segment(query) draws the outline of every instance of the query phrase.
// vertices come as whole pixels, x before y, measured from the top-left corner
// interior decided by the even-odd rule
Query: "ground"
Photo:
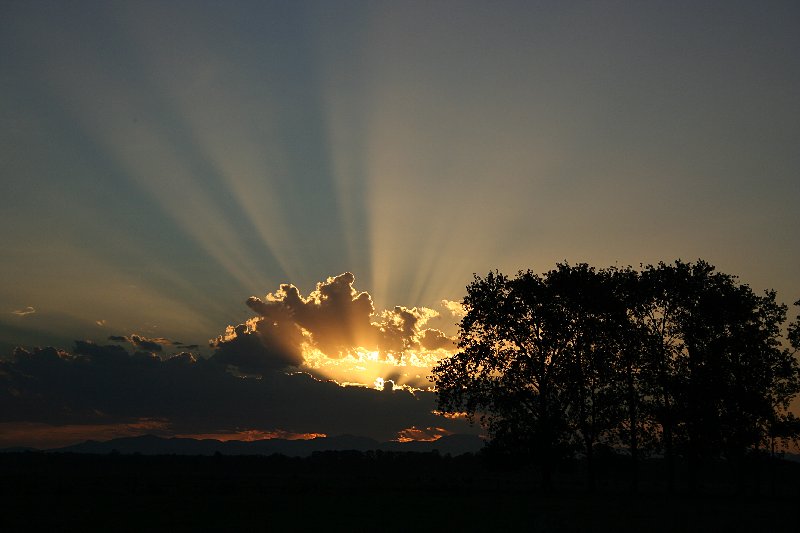
[[[581,485],[582,464],[566,463],[559,468],[556,494],[544,496],[538,488],[536,470],[528,467],[508,468],[469,455],[453,458],[431,453],[387,453],[331,452],[300,460],[281,456],[217,456],[213,457],[12,453],[0,454],[1,512],[4,531],[47,530],[182,531],[217,530],[277,531],[323,529],[337,531],[507,531],[523,529],[527,531],[797,531],[798,517],[795,503],[800,495],[800,465],[782,460],[775,469],[764,468],[758,475],[758,484],[741,493],[711,469],[713,482],[707,480],[700,494],[692,496],[680,491],[670,496],[659,483],[658,463],[644,469],[641,491],[631,496],[621,472],[604,470],[597,493],[589,496]]]

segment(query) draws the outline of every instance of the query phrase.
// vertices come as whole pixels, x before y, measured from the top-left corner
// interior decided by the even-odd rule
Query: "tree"
[[[636,320],[648,339],[644,367],[646,386],[654,421],[660,426],[661,444],[667,460],[669,484],[673,485],[673,456],[678,453],[688,461],[690,489],[696,488],[705,458],[725,456],[740,459],[747,449],[765,443],[770,432],[770,425],[786,411],[789,402],[799,391],[797,362],[780,344],[780,326],[785,320],[786,307],[776,303],[774,290],[759,296],[733,276],[717,272],[713,266],[703,261],[692,263],[678,262],[645,267],[641,277],[641,298],[637,306]]]
[[[463,301],[467,312],[460,325],[459,352],[432,369],[441,412],[462,413],[486,426],[494,449],[534,458],[541,468],[543,488],[550,488],[553,461],[579,451],[586,456],[589,487],[593,484],[593,456],[597,443],[627,446],[635,466],[641,449],[664,451],[669,489],[673,485],[675,456],[688,461],[690,489],[695,489],[705,459],[725,457],[737,462],[751,450],[796,433],[797,422],[788,414],[789,403],[800,391],[800,369],[793,352],[780,345],[780,329],[786,318],[786,307],[776,302],[774,290],[759,296],[748,287],[703,261],[692,263],[677,262],[644,267],[640,273],[628,268],[596,270],[588,265],[561,265],[542,275],[521,271],[513,280],[497,272],[474,278]],[[800,320],[789,327],[789,340],[796,352],[800,343]],[[631,486],[636,487],[635,467]]]
[[[793,323],[789,324],[787,337],[789,341],[791,346],[795,351],[795,353],[800,350],[800,315],[798,315]],[[797,300],[793,305],[800,307],[800,300]]]
[[[432,375],[437,388],[440,411],[464,412],[473,419],[477,415],[488,428],[494,448],[535,458],[541,468],[543,488],[549,488],[552,463],[579,448],[586,458],[589,489],[594,485],[594,448],[600,442],[610,440],[622,414],[619,357],[628,320],[625,306],[614,287],[614,270],[597,271],[585,264],[575,265],[561,264],[541,277],[527,270],[510,279],[498,273],[489,273],[485,279],[477,277],[468,288],[464,303],[468,311],[461,323],[459,353],[434,368]]]
[[[633,492],[638,491],[639,475],[639,463],[641,451],[651,450],[653,441],[653,420],[647,393],[646,357],[648,346],[648,337],[636,318],[641,314],[642,288],[641,274],[630,267],[620,269],[612,269],[609,283],[615,310],[612,334],[617,355],[614,360],[617,365],[615,375],[620,407],[623,412],[613,430],[615,444],[628,450],[631,479],[630,487]]]
[[[541,468],[543,489],[552,489],[552,463],[570,451],[570,432],[564,416],[565,398],[560,386],[569,347],[563,333],[566,328],[566,318],[550,295],[550,289],[540,276],[528,271],[512,279],[496,272],[481,278],[477,276],[469,286],[463,302],[467,311],[460,324],[459,353],[439,363],[433,370],[433,380],[436,386],[439,409],[444,412],[466,413],[472,422],[477,416],[487,428],[494,447],[535,458]]]
[[[587,469],[587,488],[592,491],[595,485],[595,449],[598,444],[614,445],[619,434],[616,430],[625,417],[626,412],[625,363],[624,354],[630,332],[626,303],[619,285],[626,272],[614,269],[597,270],[585,264],[574,265],[560,264],[543,276],[556,306],[565,318],[560,336],[567,348],[563,374],[558,386],[564,393],[567,420],[577,447],[585,457]]]
[[[793,441],[796,447],[800,442],[800,419],[786,409],[789,403],[800,388],[800,384],[795,383],[793,389],[791,385],[774,399],[784,408],[773,417],[770,435],[770,447],[774,454],[777,440],[783,441],[784,445]],[[797,365],[797,356],[800,351],[800,313],[787,328],[787,337],[792,351],[787,350],[784,374],[792,373],[790,367]],[[800,307],[800,299],[793,304]],[[800,376],[800,371],[795,372]]]

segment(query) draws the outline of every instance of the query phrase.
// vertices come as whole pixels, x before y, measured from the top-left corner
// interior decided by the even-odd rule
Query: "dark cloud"
[[[451,350],[455,348],[456,344],[454,340],[438,329],[430,328],[423,332],[420,337],[420,343],[422,347],[429,350],[446,349]]]
[[[112,335],[108,337],[108,340],[114,342],[127,342],[139,349],[151,352],[155,352],[159,353],[163,351],[163,346],[175,345],[179,345],[183,343],[177,343],[164,338],[149,338],[136,334],[132,334],[129,336],[122,336]]]
[[[153,352],[162,352],[162,344],[171,344],[165,339],[149,339],[133,333],[129,338],[131,344],[138,348]]]
[[[76,340],[75,343],[74,353],[80,355],[88,356],[91,360],[95,360],[105,358],[114,358],[118,359],[128,357],[128,352],[123,348],[116,345],[108,345],[102,346],[90,341],[86,341]]]
[[[229,326],[225,334],[211,341],[211,346],[217,348],[212,360],[219,363],[236,367],[240,372],[248,374],[259,374],[273,370],[300,365],[303,361],[301,348],[302,334],[299,328],[288,320],[250,320],[233,328]]]
[[[72,353],[52,348],[16,349],[11,360],[0,362],[0,423],[18,422],[56,424],[121,424],[144,419],[165,421],[173,433],[193,434],[232,431],[244,428],[287,431],[299,433],[356,434],[381,439],[394,438],[399,431],[411,427],[445,427],[449,430],[463,421],[450,421],[434,415],[435,399],[432,392],[412,393],[387,387],[382,391],[359,387],[342,387],[332,382],[320,381],[304,373],[289,374],[264,369],[260,378],[244,378],[227,372],[222,356],[209,359],[198,358],[187,352],[163,359],[152,354],[140,352],[131,354],[118,345],[101,346],[87,341],[78,341]]]

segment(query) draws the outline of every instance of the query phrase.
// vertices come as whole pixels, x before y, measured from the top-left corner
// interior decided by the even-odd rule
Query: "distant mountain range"
[[[219,453],[226,455],[266,455],[279,454],[296,457],[306,457],[315,452],[353,450],[362,452],[373,451],[431,452],[435,450],[442,454],[458,455],[478,452],[485,443],[480,437],[473,435],[452,435],[442,437],[434,441],[380,442],[369,438],[347,435],[301,440],[270,439],[251,441],[222,441],[210,439],[172,438],[164,438],[152,435],[142,436],[118,438],[103,442],[90,440],[82,443],[56,449],[42,450],[51,453],[107,454],[111,453],[153,455],[212,455]],[[8,448],[0,450],[0,452],[40,451],[32,448]]]

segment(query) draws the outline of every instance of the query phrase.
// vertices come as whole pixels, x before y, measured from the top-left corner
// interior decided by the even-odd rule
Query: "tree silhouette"
[[[459,353],[439,363],[433,370],[440,411],[466,413],[472,422],[477,418],[488,428],[493,448],[533,459],[541,466],[543,488],[550,489],[553,461],[579,451],[586,459],[588,488],[594,487],[593,459],[597,443],[627,448],[635,468],[641,451],[664,453],[668,487],[673,488],[676,456],[687,462],[690,490],[697,488],[705,460],[722,457],[740,463],[749,451],[797,434],[797,421],[787,412],[790,401],[800,392],[800,369],[792,351],[780,344],[780,329],[786,318],[786,306],[776,303],[774,290],[759,296],[731,275],[720,273],[710,264],[677,262],[644,267],[640,273],[629,268],[596,270],[588,265],[561,265],[542,275],[521,271],[513,280],[495,271],[470,283],[464,301],[467,312],[460,325]],[[796,352],[800,343],[800,324],[790,324],[788,339]],[[633,468],[632,487],[637,488],[637,469]]]
[[[614,270],[612,282],[617,301],[623,302],[627,320],[617,326],[622,328],[618,333],[618,378],[622,380],[618,385],[624,391],[622,395],[625,413],[615,429],[617,444],[627,447],[630,459],[631,488],[633,492],[638,491],[640,450],[652,450],[654,438],[654,422],[652,409],[653,401],[647,396],[648,368],[647,354],[652,342],[652,338],[645,329],[641,327],[641,318],[650,300],[643,296],[643,284],[639,273],[629,268]]]
[[[774,456],[777,441],[781,441],[785,444],[792,441],[796,446],[800,445],[800,419],[790,412],[786,408],[800,386],[795,384],[793,388],[790,379],[784,378],[785,388],[772,400],[784,408],[773,412],[770,420],[769,435],[769,442],[771,451]],[[791,351],[787,349],[787,353],[784,358],[785,362],[784,374],[791,374],[791,365],[791,361],[797,362],[797,355],[800,350],[800,313],[787,328],[787,339],[790,343]],[[800,299],[793,304],[800,307]]]
[[[446,412],[465,412],[471,421],[477,415],[488,430],[494,447],[534,458],[541,467],[543,488],[547,491],[552,488],[552,466],[554,461],[570,451],[571,437],[565,416],[566,401],[562,386],[569,346],[564,334],[568,320],[544,279],[530,271],[520,272],[514,280],[498,273],[489,273],[484,279],[477,276],[468,287],[464,302],[467,312],[460,325],[459,353],[439,363],[433,370],[433,379],[437,389],[439,410]]]
[[[789,325],[787,337],[791,345],[795,352],[800,351],[800,313],[796,318],[794,322]],[[793,305],[800,307],[800,300],[797,300]]]
[[[751,447],[763,444],[766,440],[771,422],[788,408],[788,403],[799,390],[797,361],[779,344],[780,326],[785,320],[786,307],[776,303],[773,290],[759,297],[746,285],[739,285],[734,276],[716,272],[713,266],[703,261],[692,264],[678,261],[670,265],[647,266],[641,276],[644,299],[636,319],[650,338],[644,371],[654,418],[661,427],[661,444],[667,459],[669,481],[672,485],[674,453],[679,452],[688,462],[690,487],[695,489],[704,459],[722,454],[739,458]]]
[[[594,451],[598,443],[612,444],[615,431],[625,416],[624,360],[623,353],[629,331],[626,304],[617,288],[617,276],[625,274],[612,269],[598,271],[584,263],[574,266],[560,264],[545,275],[544,279],[565,318],[561,334],[567,350],[563,380],[558,385],[564,392],[567,410],[565,414],[587,464],[587,484],[590,491],[595,489]]]

